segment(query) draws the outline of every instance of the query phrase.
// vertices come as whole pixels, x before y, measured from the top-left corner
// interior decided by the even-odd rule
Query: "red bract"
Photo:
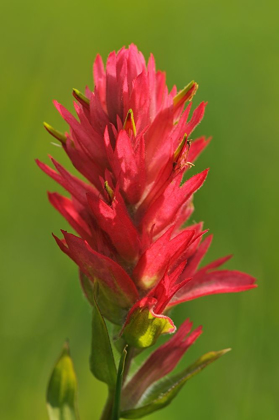
[[[143,394],[151,385],[170,373],[175,367],[188,349],[202,333],[202,329],[200,326],[190,334],[192,323],[187,319],[180,327],[174,336],[166,343],[153,352],[128,383],[123,390],[123,400],[125,403],[124,409],[128,409],[136,405]]]
[[[178,93],[175,86],[169,93],[165,80],[165,74],[155,69],[155,63],[152,54],[146,66],[144,56],[132,45],[127,49],[123,48],[117,53],[113,52],[109,55],[105,70],[101,57],[97,56],[94,65],[94,92],[87,88],[84,95],[74,89],[77,119],[59,103],[55,102],[55,106],[69,126],[69,133],[63,135],[46,124],[47,130],[60,141],[71,162],[86,180],[82,181],[68,172],[51,157],[55,170],[38,161],[41,169],[66,189],[71,198],[66,198],[56,193],[49,193],[50,202],[69,223],[79,236],[63,232],[64,240],[56,239],[60,247],[79,267],[83,275],[87,276],[91,282],[98,282],[98,303],[104,316],[113,322],[122,326],[122,333],[127,342],[139,347],[151,346],[160,334],[175,331],[173,321],[164,314],[166,310],[182,302],[209,294],[243,291],[255,287],[255,278],[237,271],[216,270],[227,258],[220,259],[202,268],[198,267],[208,248],[212,237],[202,240],[203,233],[201,224],[183,226],[189,219],[193,210],[193,195],[203,184],[208,173],[208,169],[191,177],[188,170],[193,166],[193,162],[210,141],[204,137],[191,141],[190,136],[203,117],[206,104],[202,102],[189,117],[192,98],[198,87],[194,81]],[[188,347],[184,341],[177,357],[174,352],[171,365]],[[152,330],[152,337],[147,340],[145,336],[147,328]],[[177,338],[173,341],[178,345],[181,340]],[[184,175],[188,179],[183,183]]]

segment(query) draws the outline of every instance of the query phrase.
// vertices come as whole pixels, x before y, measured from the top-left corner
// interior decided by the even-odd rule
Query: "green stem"
[[[123,385],[124,385],[128,375],[134,355],[134,348],[130,346],[127,349],[127,355],[124,368],[123,379]]]
[[[128,346],[126,345],[124,349],[123,350],[118,369],[116,386],[112,414],[111,420],[119,420],[120,416],[120,411],[121,395],[123,379],[124,372]]]
[[[109,389],[109,391],[105,407],[104,407],[100,420],[111,420],[112,416],[112,411],[114,399],[114,393],[113,391]]]

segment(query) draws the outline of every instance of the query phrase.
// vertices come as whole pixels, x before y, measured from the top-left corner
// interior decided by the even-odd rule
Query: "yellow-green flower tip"
[[[104,186],[105,189],[109,197],[111,202],[113,201],[114,197],[114,193],[111,187],[109,186],[108,181],[105,181]]]
[[[61,143],[66,144],[66,136],[62,133],[53,128],[52,126],[45,122],[43,124],[46,130],[55,138],[61,142]]]
[[[185,133],[183,138],[179,145],[178,146],[175,152],[174,153],[174,160],[175,162],[178,158],[187,140],[187,134]]]
[[[198,88],[198,84],[194,81],[191,81],[188,85],[183,88],[173,99],[173,103],[175,107],[177,105],[181,102],[191,101],[196,92]]]
[[[135,123],[132,109],[129,109],[123,127],[124,131],[125,129],[129,134],[129,130],[132,130],[135,137],[136,135],[136,127]]]
[[[74,88],[73,89],[73,95],[80,103],[84,105],[84,104],[88,105],[90,104],[90,100],[83,94],[78,90]]]

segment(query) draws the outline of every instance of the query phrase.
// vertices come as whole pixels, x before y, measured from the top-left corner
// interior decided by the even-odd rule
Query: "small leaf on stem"
[[[231,349],[227,349],[215,352],[215,351],[207,353],[201,357],[195,362],[183,371],[171,377],[167,377],[163,380],[156,383],[151,387],[139,403],[139,405],[132,409],[121,412],[121,417],[131,419],[135,419],[140,418],[160,409],[163,408],[169,404],[179,392],[186,382],[202,370],[211,363],[227,353]]]
[[[91,371],[96,378],[101,381],[106,383],[112,389],[115,387],[117,374],[115,364],[114,358],[112,350],[109,336],[105,322],[98,306],[95,297],[95,292],[97,285],[95,283],[93,293],[91,296],[91,300],[93,305],[92,324],[92,340],[90,360],[90,367]]]

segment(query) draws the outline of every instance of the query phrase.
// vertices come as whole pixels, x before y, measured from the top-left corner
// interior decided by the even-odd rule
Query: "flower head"
[[[49,193],[49,201],[62,215],[76,232],[78,236],[63,231],[63,239],[55,238],[60,248],[78,265],[82,275],[98,285],[97,301],[103,316],[122,327],[121,333],[129,345],[141,348],[151,346],[162,333],[173,333],[176,328],[169,315],[169,309],[180,303],[209,294],[243,291],[255,287],[255,278],[241,272],[217,269],[230,257],[222,258],[202,268],[199,266],[212,240],[212,236],[204,237],[203,223],[189,224],[189,219],[193,211],[193,195],[203,185],[208,173],[207,169],[190,177],[192,164],[211,140],[204,137],[192,139],[193,131],[203,118],[206,103],[202,102],[190,115],[192,99],[199,86],[193,81],[178,93],[175,85],[170,92],[167,87],[164,73],[155,69],[155,62],[152,54],[147,64],[134,44],[108,56],[105,69],[100,55],[96,58],[93,69],[95,86],[93,92],[87,87],[84,94],[74,89],[76,118],[58,102],[54,102],[57,109],[69,126],[69,132],[62,134],[46,124],[46,129],[61,142],[63,148],[74,166],[86,180],[81,180],[70,173],[51,157],[54,169],[38,161],[40,168],[69,192],[70,197],[65,197],[57,193]],[[200,333],[200,329],[185,339],[191,328],[188,320],[169,343],[155,357],[169,357],[171,366],[175,366],[178,360]],[[150,383],[151,379],[146,379],[153,355],[137,374],[145,378],[143,383]],[[153,381],[162,374],[157,366],[151,376]],[[168,354],[168,346],[173,346],[173,352]]]

